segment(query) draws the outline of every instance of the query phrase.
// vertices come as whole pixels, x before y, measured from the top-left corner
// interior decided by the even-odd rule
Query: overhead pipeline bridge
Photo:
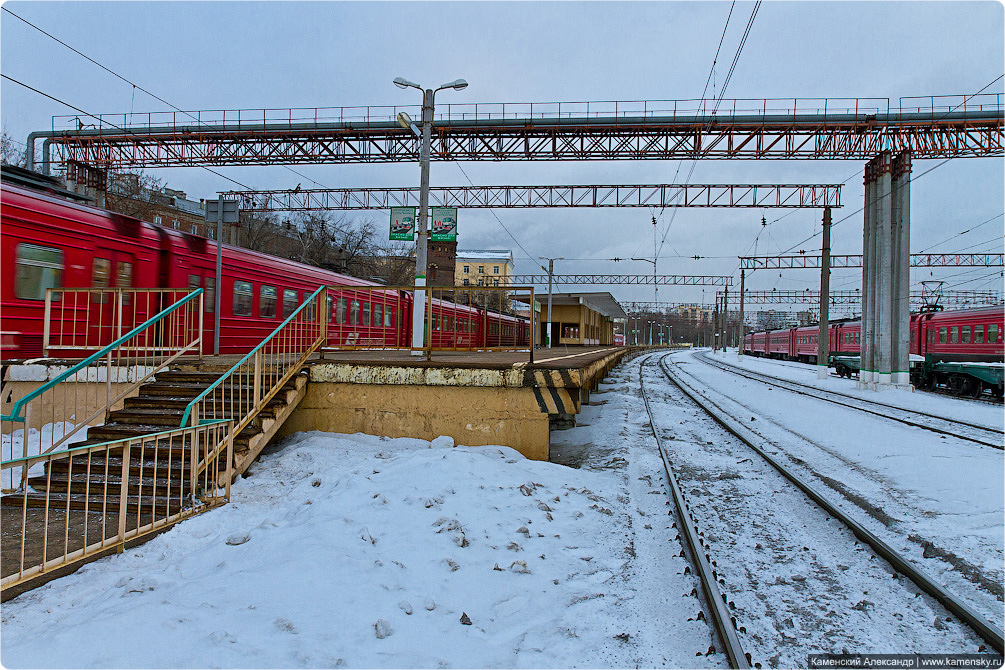
[[[433,121],[431,161],[570,160],[791,159],[871,159],[883,151],[910,151],[914,159],[1005,156],[1003,94],[886,98],[818,98],[441,104]],[[97,169],[157,167],[419,162],[420,140],[394,120],[400,111],[420,119],[421,109],[408,106],[217,110],[53,117],[52,130],[33,132],[27,138],[29,162],[34,162],[35,141],[43,140],[43,172],[52,162],[75,163]]]
[[[840,208],[841,184],[794,185],[778,184],[691,185],[685,184],[654,184],[647,185],[475,186],[429,187],[429,204],[434,207],[483,208],[619,208],[623,207],[754,208]],[[420,187],[398,187],[394,188],[350,188],[234,191],[220,192],[225,200],[236,200],[243,212],[334,210],[381,210],[397,207],[419,206]]]

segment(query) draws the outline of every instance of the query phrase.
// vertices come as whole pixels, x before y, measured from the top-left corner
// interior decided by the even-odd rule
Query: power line
[[[171,108],[185,115],[194,120],[199,124],[211,129],[214,128],[192,114],[183,110],[157,95],[114,71],[36,25],[9,10],[6,6],[2,6],[0,9],[38,31],[124,82],[132,86],[134,96],[136,88]],[[299,176],[312,182],[319,186],[324,187],[324,185],[305,175],[287,166],[282,166]],[[107,123],[117,128],[114,124]],[[89,114],[93,118],[98,118]]]
[[[920,251],[919,253],[924,253],[932,249],[963,235],[973,231],[988,223],[998,218],[1003,216],[1003,213],[999,213],[993,217],[973,227],[958,233],[940,242]]]
[[[5,74],[0,73],[1,77],[30,90],[89,117],[100,121],[97,116],[31,86],[13,78]],[[210,168],[203,166],[198,166],[209,172],[246,189],[251,189],[251,187],[224,175]],[[105,123],[110,126],[119,130],[126,130],[106,121]]]

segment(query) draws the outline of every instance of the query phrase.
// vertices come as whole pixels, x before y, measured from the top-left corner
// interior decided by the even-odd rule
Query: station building
[[[596,293],[552,294],[552,323],[551,338],[552,346],[561,345],[613,345],[616,322],[628,319],[624,310],[609,292],[594,292]],[[537,294],[536,299],[541,303],[539,343],[544,344],[547,325],[547,294]]]

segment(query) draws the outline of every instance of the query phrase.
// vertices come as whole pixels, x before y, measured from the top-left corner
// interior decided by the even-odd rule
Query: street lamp
[[[548,267],[546,270],[548,274],[548,303],[546,339],[546,347],[551,349],[551,336],[553,327],[552,320],[552,290],[553,264],[555,260],[564,260],[564,257],[538,257],[542,260],[548,260]],[[546,269],[542,265],[542,270]]]
[[[442,85],[435,89],[423,89],[420,85],[401,77],[396,77],[392,82],[398,87],[403,89],[411,87],[423,91],[423,98],[421,122],[420,181],[420,203],[418,236],[416,250],[415,300],[413,306],[412,343],[413,355],[421,355],[421,350],[424,345],[425,291],[418,288],[426,286],[427,246],[428,240],[427,221],[429,185],[431,131],[433,116],[435,92],[448,88],[460,91],[469,85],[463,78]],[[414,133],[418,134],[416,127],[407,114],[403,112],[397,116],[399,124],[406,128],[411,128]]]

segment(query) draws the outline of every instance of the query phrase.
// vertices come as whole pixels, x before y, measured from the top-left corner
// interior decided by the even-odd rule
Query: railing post
[[[108,421],[111,410],[111,397],[112,393],[111,380],[112,350],[109,350],[106,355],[106,393],[105,416],[105,422]],[[82,371],[86,373],[86,368]]]
[[[51,302],[52,289],[47,289],[45,295],[45,302],[43,328],[43,356],[48,357],[49,340],[50,336]]]
[[[118,541],[117,546],[117,550],[120,554],[124,549],[126,523],[126,519],[128,511],[128,497],[129,473],[131,442],[127,441],[123,448],[120,488],[120,498],[117,537]],[[138,522],[140,516],[138,508]]]
[[[227,424],[226,431],[226,468],[225,491],[226,499],[229,503],[231,494],[231,485],[233,465],[233,431],[234,423],[232,420]]]
[[[257,349],[254,355],[253,372],[253,402],[252,407],[257,409],[262,395],[262,377],[263,373],[261,363],[261,349]]]
[[[190,502],[193,509],[196,507],[196,484],[198,468],[199,440],[200,431],[196,430],[191,433],[190,456],[190,464],[189,468],[190,476]],[[200,404],[194,405],[191,417],[191,425],[197,427],[200,425]]]

